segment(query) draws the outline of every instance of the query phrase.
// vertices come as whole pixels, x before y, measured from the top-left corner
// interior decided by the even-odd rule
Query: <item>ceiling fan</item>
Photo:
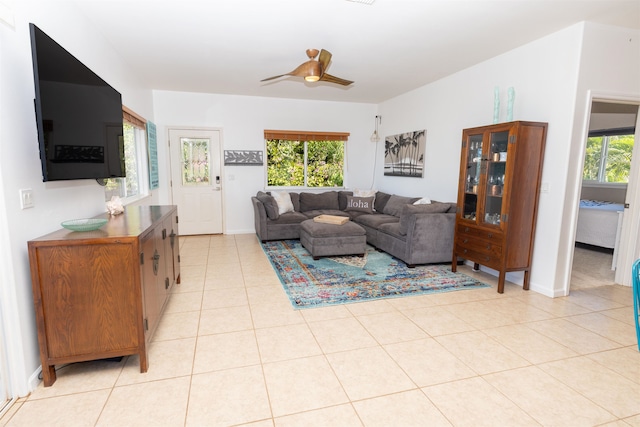
[[[271,80],[285,76],[289,76],[304,77],[305,80],[309,82],[323,81],[348,86],[354,82],[333,76],[325,72],[333,55],[331,53],[323,49],[320,52],[316,49],[307,49],[306,53],[309,58],[309,60],[301,64],[294,70],[288,73],[274,76],[263,79],[262,82]],[[318,61],[314,58],[320,54]]]

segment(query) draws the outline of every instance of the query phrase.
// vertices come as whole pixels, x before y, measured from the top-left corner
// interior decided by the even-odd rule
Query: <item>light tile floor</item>
[[[635,339],[631,288],[613,285],[574,290],[569,297],[552,299],[507,283],[504,295],[497,294],[495,277],[463,267],[459,270],[492,284],[492,288],[386,300],[306,310],[293,310],[254,234],[230,236],[198,236],[181,238],[182,283],[176,287],[151,345],[149,372],[140,375],[137,357],[124,358],[121,362],[99,361],[75,364],[59,369],[57,382],[50,388],[38,387],[28,398],[20,399],[1,420],[0,426],[346,426],[640,426],[640,358]]]

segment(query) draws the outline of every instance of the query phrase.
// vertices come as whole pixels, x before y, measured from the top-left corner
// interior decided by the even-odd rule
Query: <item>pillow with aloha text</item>
[[[363,197],[347,196],[347,205],[345,211],[351,211],[367,213],[373,213],[374,196],[368,197]]]

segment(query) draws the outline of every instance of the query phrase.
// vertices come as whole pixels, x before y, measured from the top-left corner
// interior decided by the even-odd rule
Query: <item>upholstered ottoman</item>
[[[300,240],[302,245],[308,250],[315,260],[325,256],[352,255],[363,255],[366,251],[366,231],[360,226],[350,221],[340,225],[317,222],[310,219],[302,222],[300,226]]]

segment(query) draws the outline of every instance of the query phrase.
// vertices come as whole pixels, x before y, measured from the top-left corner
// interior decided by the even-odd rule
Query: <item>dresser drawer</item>
[[[458,240],[468,237],[469,238],[473,238],[485,240],[492,242],[501,243],[503,235],[501,230],[497,229],[493,230],[494,229],[489,230],[475,227],[463,224],[458,224],[456,229],[457,235]]]
[[[456,243],[461,247],[472,250],[479,253],[499,257],[502,255],[502,247],[500,242],[489,239],[482,239],[463,234],[458,236]]]
[[[501,257],[488,253],[480,251],[476,251],[470,248],[457,244],[455,248],[456,256],[484,265],[491,268],[499,268],[501,263]]]

